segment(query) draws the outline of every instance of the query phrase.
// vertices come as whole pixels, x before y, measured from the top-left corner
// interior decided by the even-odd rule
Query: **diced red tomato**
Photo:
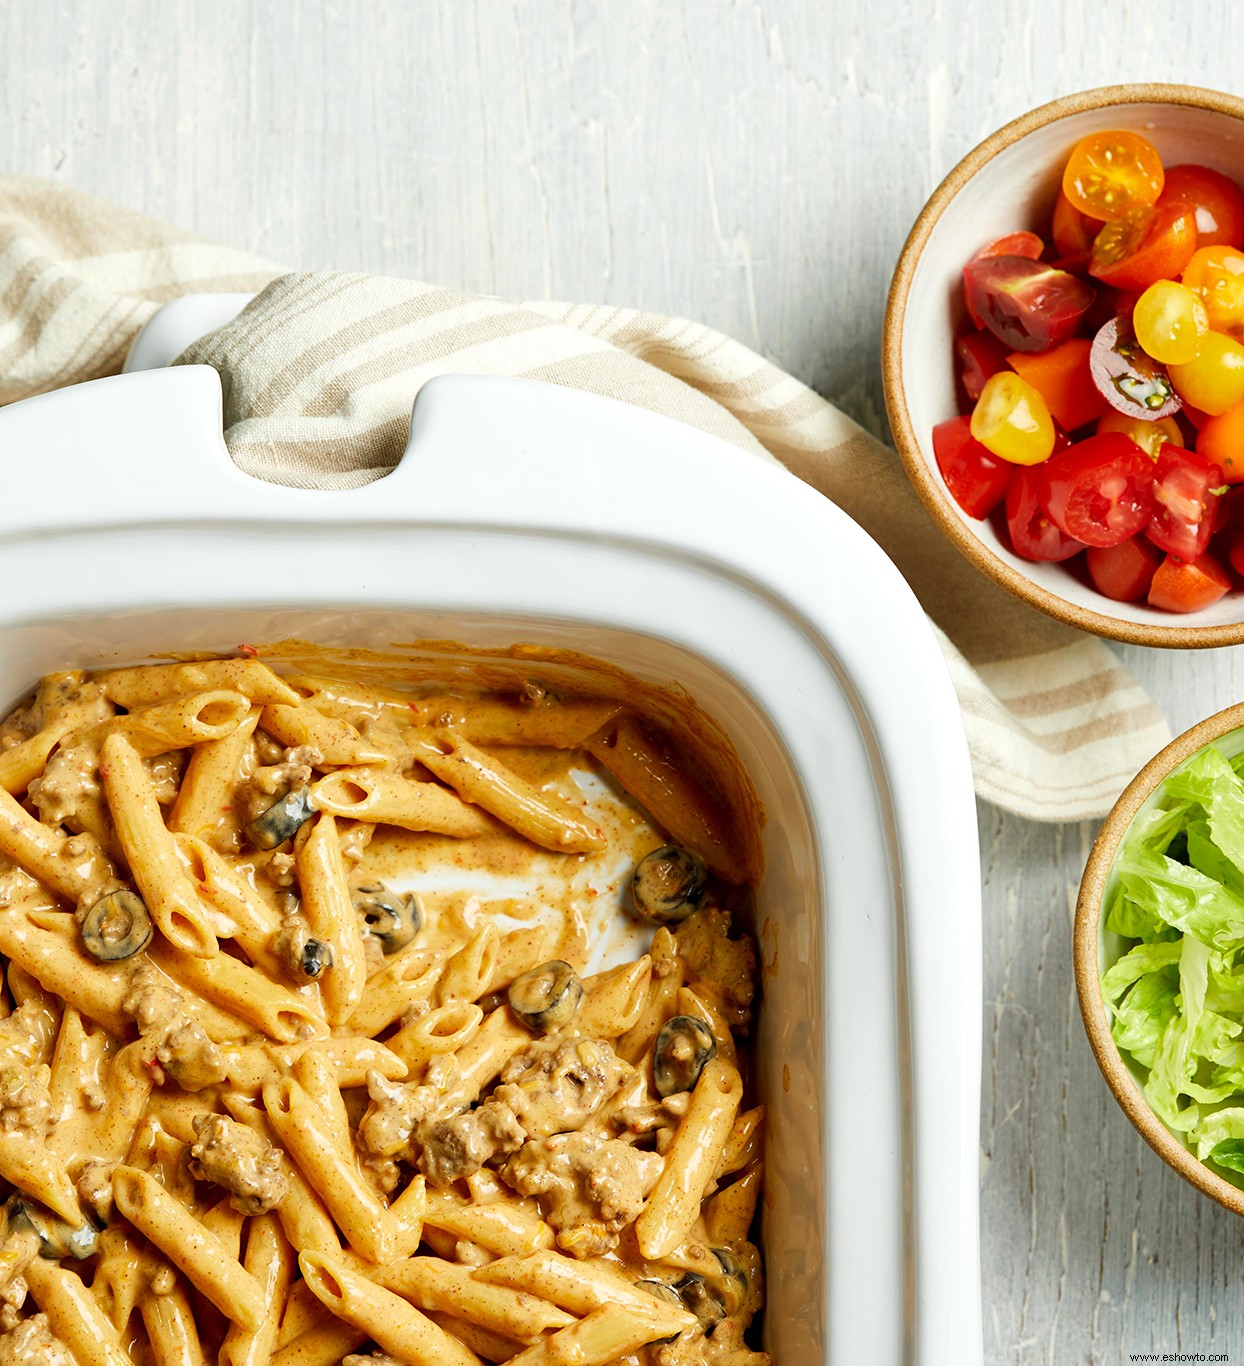
[[[1090,546],[1105,547],[1116,545],[1146,528],[1153,514],[1153,462],[1136,443],[1118,432],[1091,437],[1050,458],[1044,467],[1046,490],[1044,509],[1062,534]]]
[[[1186,561],[1197,561],[1207,549],[1221,495],[1215,491],[1223,485],[1223,473],[1220,467],[1197,451],[1184,449],[1167,444],[1159,453],[1153,467],[1153,489],[1154,511],[1145,533],[1157,547]]]
[[[1013,549],[1021,556],[1030,560],[1051,562],[1067,560],[1085,548],[1083,543],[1065,535],[1054,525],[1044,507],[1046,493],[1043,466],[1017,466],[1008,485],[1005,501],[1006,523]]]
[[[1229,562],[1233,571],[1240,577],[1244,579],[1244,527],[1234,532],[1230,541],[1228,555]]]
[[[984,518],[1002,501],[1014,466],[997,458],[971,436],[969,418],[958,417],[939,424],[933,430],[933,443],[936,462],[952,496],[963,511],[973,518]]]
[[[1234,180],[1209,167],[1185,164],[1166,168],[1164,186],[1158,201],[1181,200],[1194,205],[1198,243],[1200,247],[1219,245],[1244,247],[1244,191]]]
[[[1090,547],[1086,553],[1086,561],[1091,580],[1100,593],[1116,601],[1137,601],[1147,595],[1161,557],[1155,549],[1141,538],[1135,537],[1110,547]]]
[[[958,367],[958,378],[968,400],[973,403],[978,399],[986,381],[993,375],[1006,368],[1006,351],[993,335],[986,333],[965,333],[955,338],[954,348]]]
[[[1091,342],[1085,338],[1072,338],[1058,346],[1037,354],[1013,353],[1006,358],[1010,366],[1042,395],[1052,416],[1065,430],[1074,430],[1101,417],[1110,408],[1093,380],[1090,365]]]
[[[1016,255],[972,260],[964,269],[965,296],[974,317],[980,317],[985,327],[1011,349],[1024,352],[1042,351],[1071,337],[1097,295],[1092,285],[1076,276],[1043,263]]]
[[[1194,207],[1176,199],[1151,208],[1137,208],[1105,225],[1097,235],[1090,256],[1089,273],[1104,283],[1123,290],[1141,292],[1160,279],[1177,279],[1192,257],[1197,245]]]
[[[1228,573],[1211,554],[1207,553],[1194,562],[1187,562],[1168,554],[1156,571],[1148,595],[1150,605],[1163,610],[1182,613],[1197,611],[1219,600],[1229,589],[1231,585]]]

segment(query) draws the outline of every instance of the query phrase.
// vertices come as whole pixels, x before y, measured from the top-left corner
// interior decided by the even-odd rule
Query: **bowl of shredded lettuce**
[[[1086,868],[1077,905],[1074,953],[1079,1001],[1089,1039],[1107,1083],[1137,1129],[1166,1162],[1220,1203],[1244,1215],[1244,704],[1203,721],[1159,753],[1124,792],[1099,833]]]

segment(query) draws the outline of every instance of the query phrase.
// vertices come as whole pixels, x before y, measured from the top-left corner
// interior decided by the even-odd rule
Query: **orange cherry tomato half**
[[[1120,217],[1135,207],[1155,204],[1163,188],[1164,172],[1160,156],[1153,144],[1138,134],[1128,131],[1105,131],[1084,137],[1074,148],[1064,170],[1062,189],[1072,206],[1092,218],[1107,221]]]
[[[1159,280],[1178,278],[1190,261],[1197,245],[1194,207],[1182,201],[1170,201],[1155,208],[1135,208],[1105,224],[1095,239],[1090,256],[1089,273],[1104,283],[1124,291],[1143,291]]]
[[[1154,607],[1173,612],[1185,613],[1199,610],[1217,601],[1229,590],[1231,583],[1228,573],[1211,553],[1207,553],[1194,562],[1185,561],[1169,554],[1156,571],[1148,595],[1148,602]]]
[[[1053,213],[1051,233],[1058,264],[1067,269],[1077,269],[1085,266],[1100,222],[1088,218],[1072,205],[1064,193],[1060,190]]]
[[[1007,363],[1041,394],[1051,415],[1064,430],[1072,431],[1102,416],[1109,406],[1094,382],[1090,366],[1091,341],[1086,338],[1073,338],[1040,353],[1013,353],[1007,357]]]
[[[1181,200],[1195,205],[1198,243],[1200,247],[1219,245],[1238,247],[1244,246],[1244,191],[1234,180],[1211,168],[1198,165],[1178,165],[1166,169],[1164,187],[1158,201]]]
[[[1182,274],[1182,283],[1199,296],[1205,307],[1210,328],[1237,338],[1244,338],[1244,253],[1229,246],[1200,247],[1194,252]]]
[[[1196,450],[1222,468],[1226,482],[1233,484],[1244,483],[1244,402],[1240,402],[1219,415],[1208,418],[1200,428],[1196,441]]]

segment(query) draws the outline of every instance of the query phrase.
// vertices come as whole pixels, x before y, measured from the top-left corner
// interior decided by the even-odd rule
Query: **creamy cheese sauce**
[[[759,807],[722,738],[692,704],[579,657],[521,650],[483,658],[454,646],[402,674],[373,654],[345,661],[297,643],[265,652],[302,702],[254,702],[248,737],[235,742],[220,801],[188,823],[182,814],[200,746],[152,739],[142,728],[154,698],[207,695],[189,671],[162,683],[151,670],[51,677],[0,726],[0,777],[71,873],[49,885],[20,812],[0,822],[0,916],[8,991],[0,1027],[0,1171],[13,1189],[0,1257],[0,1363],[74,1364],[24,1280],[35,1256],[63,1262],[111,1315],[117,1349],[139,1364],[152,1360],[142,1296],[171,1294],[182,1278],[156,1256],[118,1253],[115,1238],[135,1238],[112,1199],[117,1165],[149,1171],[195,1215],[246,1248],[245,1223],[273,1210],[292,1237],[289,1174],[299,1163],[261,1119],[265,1084],[331,1078],[317,1099],[381,1211],[423,1178],[433,1199],[514,1219],[510,1243],[542,1227],[545,1246],[649,1295],[682,1330],[632,1345],[615,1359],[667,1366],[764,1360],[743,1339],[762,1302],[760,1260],[749,1233],[760,1185],[762,1117],[748,1097],[748,1047],[757,970],[753,944],[732,921],[759,874]],[[132,734],[160,820],[172,823],[203,921],[237,971],[263,974],[306,1018],[282,1038],[243,1011],[240,992],[155,938],[117,961],[99,961],[80,922],[109,889],[134,890],[147,848],[125,825],[100,751],[110,728]],[[432,787],[471,817],[469,838],[338,816],[329,849],[355,893],[380,887],[389,901],[325,948],[328,965],[310,973],[326,921],[305,881],[318,782],[332,772],[388,775],[416,802]],[[658,930],[635,914],[628,886],[641,858],[680,835],[709,867],[708,883],[683,921]],[[688,1131],[703,1089],[657,1091],[654,1046],[678,1066],[715,1057],[743,1085],[721,1130]],[[585,1002],[553,1026],[527,1024],[511,983],[550,959],[566,963]],[[440,1258],[485,1272],[503,1253],[429,1217],[414,1258]],[[270,808],[310,792],[301,823],[269,848],[255,846]],[[643,1231],[671,1204],[670,1179],[685,1171],[695,1204],[669,1236]],[[446,1328],[488,1359],[505,1360],[505,1333],[458,1325]],[[69,1237],[74,1208],[93,1250],[85,1258],[48,1243],[45,1224]],[[56,724],[63,735],[23,781],[16,761]],[[199,1328],[207,1352],[219,1350],[226,1320],[204,1303]],[[443,760],[451,751],[493,787],[459,787]],[[345,1009],[331,1004],[350,956],[360,986]],[[118,1302],[113,1279],[127,1256],[142,1287]],[[606,998],[607,970],[634,963],[634,983]],[[236,686],[212,673],[218,692],[246,693],[247,661],[236,661]],[[407,943],[382,937],[408,911],[418,923]],[[389,1362],[375,1352],[336,1360]],[[46,1172],[30,1153],[47,1144]],[[592,1002],[614,1000],[613,1019]],[[661,1043],[670,1021],[684,1032]],[[520,797],[528,815],[507,815]]]

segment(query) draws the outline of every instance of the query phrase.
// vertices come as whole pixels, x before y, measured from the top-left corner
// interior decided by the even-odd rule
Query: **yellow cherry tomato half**
[[[1181,283],[1164,279],[1153,283],[1142,293],[1133,310],[1133,329],[1142,348],[1152,358],[1165,364],[1182,364],[1195,360],[1201,349],[1203,336],[1210,330],[1206,309],[1198,294]]]
[[[1175,419],[1170,417],[1150,421],[1137,416],[1132,416],[1112,409],[1099,420],[1096,429],[1096,434],[1117,433],[1125,435],[1139,446],[1152,458],[1156,458],[1162,446],[1168,443],[1181,448],[1185,446],[1184,438]]]
[[[1182,283],[1200,298],[1205,308],[1210,329],[1244,340],[1244,253],[1231,246],[1216,246],[1197,248],[1181,275]]]
[[[1055,429],[1045,402],[1033,386],[1012,372],[1002,371],[987,379],[972,414],[970,424],[971,435],[996,457],[1018,465],[1036,465],[1048,459],[1054,448]]]
[[[1169,379],[1182,400],[1205,413],[1215,416],[1224,413],[1244,399],[1244,345],[1221,333],[1210,330],[1203,338],[1201,350],[1195,359],[1184,364],[1168,366]]]
[[[1161,193],[1165,177],[1160,155],[1151,142],[1136,133],[1119,130],[1090,134],[1076,144],[1065,167],[1062,184],[1063,192],[1074,208],[1097,220],[1111,220],[1122,216],[1130,210],[1154,204]]]

